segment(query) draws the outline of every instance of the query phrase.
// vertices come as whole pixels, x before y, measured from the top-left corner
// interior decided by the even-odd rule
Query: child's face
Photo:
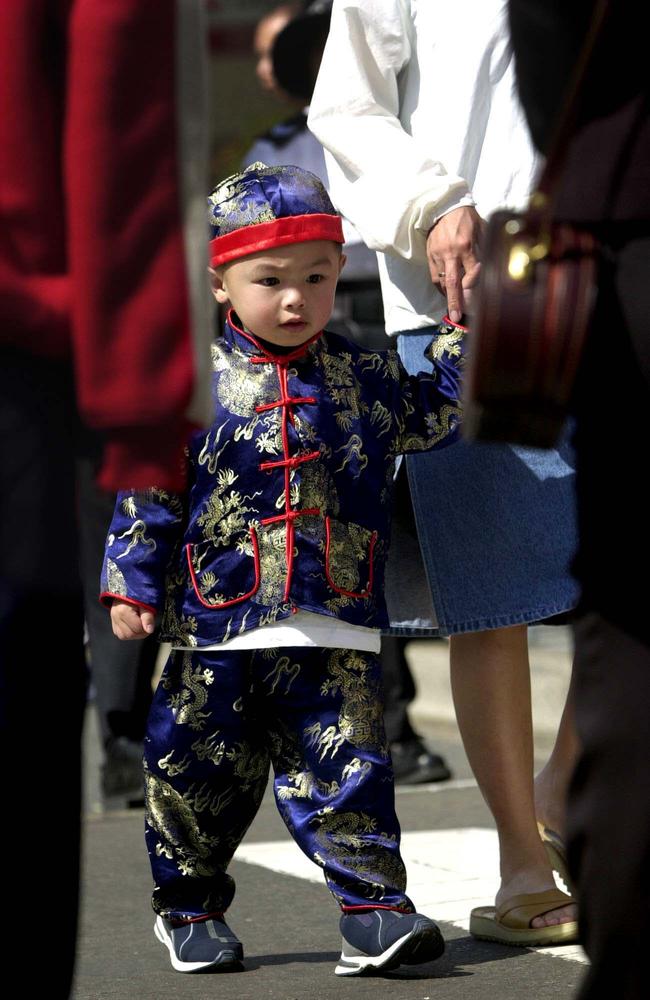
[[[221,304],[230,303],[247,330],[257,336],[272,343],[284,346],[299,346],[323,329],[331,315],[337,280],[345,259],[337,243],[325,240],[316,240],[279,247],[250,255],[219,268],[214,274],[214,295]]]

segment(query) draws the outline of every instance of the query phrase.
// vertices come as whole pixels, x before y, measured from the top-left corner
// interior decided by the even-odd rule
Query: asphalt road
[[[542,1000],[573,997],[585,970],[584,959],[579,948],[524,950],[475,941],[465,930],[470,906],[490,902],[496,887],[496,840],[491,819],[471,776],[454,726],[429,720],[425,735],[452,763],[455,780],[439,785],[398,790],[398,810],[403,830],[403,848],[409,874],[409,891],[420,909],[439,920],[448,945],[444,957],[428,965],[401,969],[381,977],[342,979],[333,975],[340,948],[337,909],[316,870],[291,842],[268,794],[231,870],[239,889],[228,920],[245,945],[245,971],[189,976],[172,971],[165,949],[154,939],[149,898],[151,883],[142,834],[142,813],[137,810],[90,814],[85,824],[84,897],[74,1000],[172,1000],[215,998],[226,1000],[370,999],[377,1000],[520,1000],[529,996]],[[89,770],[97,765],[90,728],[87,739]],[[542,759],[547,740],[537,748]]]

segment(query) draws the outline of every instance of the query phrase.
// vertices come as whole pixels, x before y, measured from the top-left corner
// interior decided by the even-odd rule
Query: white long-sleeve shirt
[[[331,27],[307,123],[325,148],[331,195],[338,209],[355,224],[367,244],[378,252],[388,333],[420,328],[440,321],[447,303],[432,283],[426,261],[426,235],[436,220],[456,207],[473,204],[484,218],[498,207],[522,208],[532,187],[538,164],[516,93],[513,58],[509,42],[506,0],[334,0]]]

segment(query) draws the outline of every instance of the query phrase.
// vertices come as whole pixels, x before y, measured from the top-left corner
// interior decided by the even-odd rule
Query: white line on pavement
[[[490,904],[497,890],[498,848],[496,832],[490,829],[470,827],[444,830],[406,832],[402,834],[401,847],[408,874],[408,891],[420,912],[468,931],[470,910],[475,906]],[[291,840],[243,843],[235,854],[235,860],[256,864],[276,872],[318,883],[322,882],[322,872],[298,848]],[[587,960],[579,944],[553,948],[548,947],[531,949],[539,953],[585,964]]]
[[[432,793],[467,789],[471,788],[474,789],[478,787],[476,780],[472,778],[456,779],[433,783],[425,783],[414,785],[396,785],[395,790],[398,795],[410,794],[424,791]]]

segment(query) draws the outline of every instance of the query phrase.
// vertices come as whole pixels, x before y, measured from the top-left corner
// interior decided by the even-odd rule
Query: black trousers
[[[569,814],[570,864],[579,888],[580,919],[583,942],[592,964],[580,996],[582,1000],[639,1000],[648,996],[649,980],[645,951],[650,910],[650,790],[648,772],[650,749],[650,646],[595,612],[584,615],[575,626],[576,646],[574,677],[577,724],[583,750],[572,782]]]
[[[36,948],[39,963],[47,970],[47,995],[58,1000],[69,995],[73,968],[77,915],[80,802],[80,742],[85,692],[82,598],[78,578],[74,463],[78,435],[70,374],[65,366],[2,350],[0,354],[0,751],[3,764],[3,817],[0,826],[0,854],[18,886],[7,899],[8,919],[12,928],[11,963],[16,968],[32,968]],[[51,932],[35,935],[31,930],[39,920],[48,922]]]
[[[405,654],[405,648],[409,638],[394,636],[383,636],[381,642],[381,652],[380,659],[382,671],[382,681],[384,701],[384,724],[389,745],[396,743],[407,743],[418,738],[411,724],[408,709],[416,694],[415,684]]]
[[[650,427],[650,234],[622,227],[603,234],[608,244],[608,257],[601,283],[596,323],[585,355],[576,401],[576,441],[580,544],[576,568],[583,592],[580,616],[576,624],[575,699],[578,731],[583,748],[569,794],[569,861],[578,885],[583,942],[592,964],[580,995],[581,1000],[636,1000],[647,996],[649,987],[645,950],[650,909],[650,623],[647,582],[650,564],[649,486],[647,476]]]
[[[110,617],[98,599],[106,538],[115,507],[115,496],[98,489],[94,480],[97,462],[92,458],[85,456],[79,460],[77,470],[80,505],[83,515],[80,520],[81,573],[84,595],[85,616],[90,648],[90,667],[101,734],[105,747],[109,748],[113,740],[123,737],[138,743],[144,739],[147,717],[152,697],[151,682],[159,649],[157,638],[150,636],[142,640],[123,642],[113,635]]]

